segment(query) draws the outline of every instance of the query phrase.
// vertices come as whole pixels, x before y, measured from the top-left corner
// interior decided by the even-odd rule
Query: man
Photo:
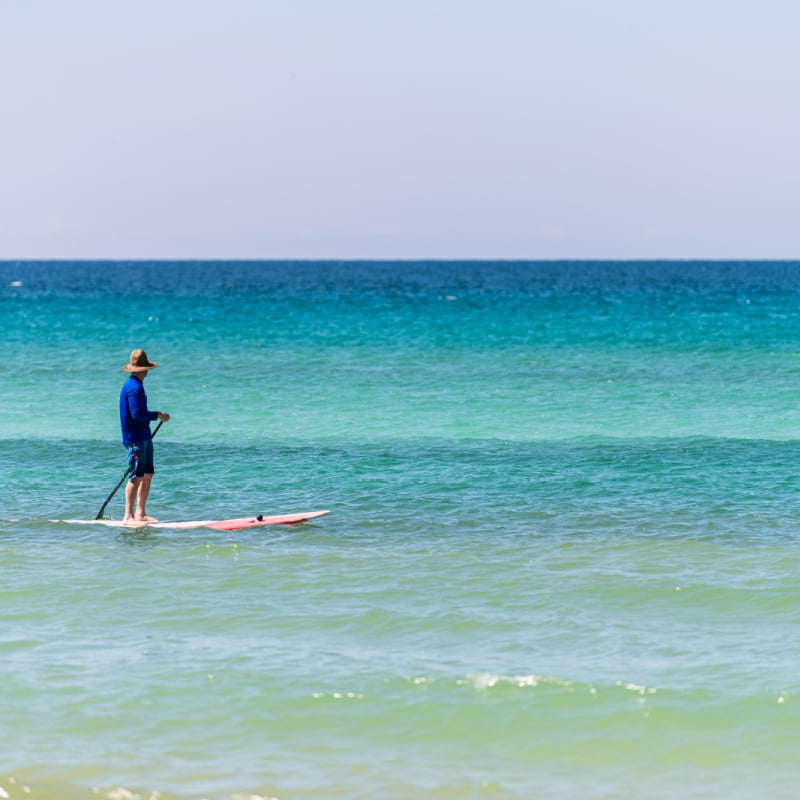
[[[123,386],[120,396],[120,417],[123,443],[128,453],[130,465],[130,477],[125,490],[125,512],[122,524],[135,525],[156,520],[146,514],[146,503],[154,471],[152,435],[149,423],[154,420],[169,421],[170,414],[148,409],[143,383],[149,371],[157,366],[157,362],[150,362],[144,350],[135,348],[131,353],[130,362],[121,368],[131,374]]]

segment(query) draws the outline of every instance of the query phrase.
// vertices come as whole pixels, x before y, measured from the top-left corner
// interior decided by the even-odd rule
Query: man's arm
[[[146,396],[143,390],[137,389],[129,392],[128,397],[128,405],[131,416],[136,422],[148,422],[158,419],[158,412],[148,411]]]

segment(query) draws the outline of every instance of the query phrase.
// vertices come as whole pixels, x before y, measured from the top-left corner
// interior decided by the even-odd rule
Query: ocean
[[[0,798],[163,800],[623,800],[795,798],[800,740],[800,262],[5,262],[0,273]],[[145,381],[150,407],[172,414],[155,439],[156,470],[147,510],[161,519],[207,519],[330,509],[313,523],[238,531],[121,529],[62,522],[93,518],[126,469],[116,405],[128,356],[138,346],[160,364]],[[122,490],[106,508],[110,519],[123,515]]]

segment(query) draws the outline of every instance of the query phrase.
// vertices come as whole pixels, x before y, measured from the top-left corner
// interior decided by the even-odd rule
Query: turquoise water
[[[0,263],[0,519],[0,796],[43,798],[360,798],[371,799],[794,798],[800,740],[800,515],[797,508],[800,263],[4,263]],[[163,519],[224,517],[330,508],[332,514],[310,525],[242,531],[125,531],[57,521],[93,517],[125,468],[116,415],[123,364],[135,346],[160,363],[145,383],[151,406],[173,414],[156,438],[157,471],[148,509]],[[122,515],[119,493],[107,515]]]

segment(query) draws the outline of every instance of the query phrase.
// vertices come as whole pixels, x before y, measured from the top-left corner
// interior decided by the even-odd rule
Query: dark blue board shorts
[[[154,474],[153,445],[152,440],[144,441],[124,445],[129,457],[129,478],[139,478],[146,474]]]

